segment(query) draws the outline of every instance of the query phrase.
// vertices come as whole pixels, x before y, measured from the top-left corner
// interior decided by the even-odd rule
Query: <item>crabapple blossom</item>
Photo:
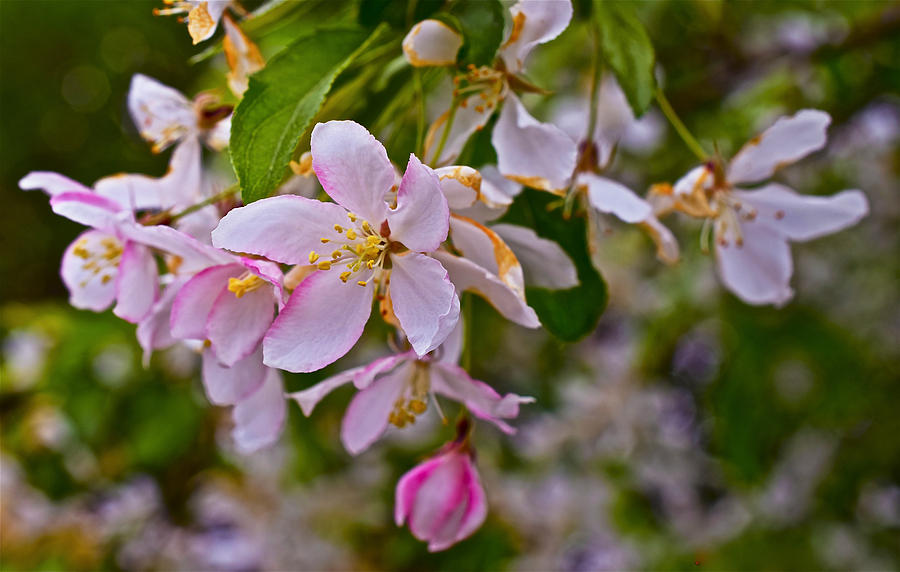
[[[425,255],[438,249],[448,234],[449,210],[435,173],[412,155],[398,188],[395,184],[395,173],[382,145],[362,126],[352,121],[334,121],[316,125],[312,133],[311,150],[313,168],[323,188],[337,203],[328,203],[297,196],[279,196],[261,200],[229,212],[212,233],[213,245],[237,252],[257,254],[285,264],[315,265],[316,271],[301,282],[266,335],[263,343],[265,364],[290,371],[315,371],[344,355],[357,341],[369,316],[374,295],[384,302],[383,313],[394,315],[417,353],[422,356],[438,346],[455,326],[459,313],[459,300],[445,270],[438,261]]]
[[[562,192],[575,165],[577,153],[574,143],[554,125],[540,122],[529,114],[513,91],[516,87],[530,86],[518,76],[523,70],[525,61],[533,48],[554,39],[566,29],[572,16],[572,6],[570,0],[521,0],[510,7],[512,29],[500,49],[497,67],[470,67],[454,80],[454,102],[450,110],[441,115],[430,127],[426,143],[426,156],[434,156],[434,163],[446,164],[456,157],[472,134],[486,125],[494,111],[503,105],[491,139],[497,154],[499,171],[506,177],[532,187],[553,192]],[[454,64],[462,40],[459,34],[438,20],[425,20],[415,25],[403,41],[405,58],[414,66],[441,66]]]
[[[215,33],[219,21],[228,7],[234,5],[233,0],[162,0],[167,8],[153,10],[155,15],[165,15],[188,14],[184,19],[187,23],[188,30],[194,44],[197,44],[209,38]]]
[[[404,474],[397,483],[395,497],[395,521],[398,526],[408,523],[411,532],[417,539],[428,542],[428,550],[432,552],[444,550],[473,534],[483,523],[487,514],[487,502],[485,492],[474,464],[473,455],[466,437],[445,446],[438,454]]]
[[[417,416],[426,412],[429,400],[436,401],[436,394],[464,404],[474,416],[492,423],[508,435],[516,431],[503,420],[517,417],[520,404],[534,402],[533,398],[509,394],[501,396],[486,383],[471,378],[464,369],[457,365],[460,331],[458,327],[447,343],[428,355],[419,357],[412,349],[375,360],[370,364],[341,372],[303,391],[293,393],[288,396],[298,402],[305,415],[310,415],[318,402],[326,395],[338,387],[352,382],[359,391],[348,406],[342,422],[341,437],[346,449],[353,455],[365,450],[385,432],[389,424],[401,428],[416,421]]]
[[[726,288],[748,304],[784,306],[794,295],[789,283],[793,269],[789,241],[806,241],[839,231],[855,224],[868,213],[868,201],[860,190],[847,190],[829,197],[803,196],[786,186],[778,183],[769,183],[754,189],[739,187],[770,179],[779,168],[788,165],[825,146],[830,115],[818,110],[801,110],[792,116],[780,118],[770,127],[744,145],[725,167],[714,162],[694,168],[672,187],[657,187],[657,191],[677,210],[693,216],[705,218],[714,235],[718,274]]]

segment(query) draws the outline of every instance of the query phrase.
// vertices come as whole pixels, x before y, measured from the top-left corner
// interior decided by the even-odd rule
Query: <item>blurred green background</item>
[[[336,435],[350,391],[340,391],[307,420],[292,406],[288,430],[276,448],[244,458],[230,446],[227,411],[208,405],[200,385],[195,354],[183,347],[159,353],[144,370],[132,327],[110,315],[72,310],[58,275],[59,258],[80,227],[51,214],[43,193],[19,191],[16,181],[31,170],[54,170],[87,184],[114,172],[164,173],[168,156],[153,156],[129,120],[124,101],[132,74],[145,73],[186,93],[224,85],[222,55],[189,66],[187,60],[207,46],[193,47],[182,23],[150,14],[161,2],[3,1],[0,5],[0,188],[6,206],[0,210],[0,334],[3,340],[0,387],[0,570],[131,569],[616,570],[897,569],[900,565],[900,220],[900,5],[895,2],[650,2],[637,5],[658,54],[660,79],[675,109],[702,143],[727,155],[779,115],[806,107],[825,109],[834,116],[828,149],[779,174],[779,179],[805,193],[826,194],[857,187],[869,196],[872,214],[854,229],[794,248],[796,299],[782,310],[744,306],[717,285],[710,258],[699,252],[699,227],[688,221],[669,220],[681,240],[684,260],[671,270],[655,262],[649,241],[636,230],[614,226],[598,256],[611,298],[597,331],[575,345],[507,324],[486,304],[476,300],[472,373],[499,389],[537,396],[538,403],[525,409],[514,439],[480,426],[475,438],[491,511],[486,525],[470,539],[436,556],[391,521],[395,479],[450,435],[438,421],[398,433],[356,460],[343,451]],[[527,102],[545,120],[566,95],[584,96],[590,51],[584,23],[575,22],[561,38],[535,52],[530,75],[557,95]],[[612,175],[638,189],[680,177],[695,161],[655,111],[649,113],[650,143],[623,146]],[[285,378],[291,391],[386,351],[377,327],[352,354],[325,372]],[[351,2],[328,11],[328,19],[353,19],[358,9]],[[316,25],[315,10],[296,26]],[[267,57],[279,41],[260,42]]]

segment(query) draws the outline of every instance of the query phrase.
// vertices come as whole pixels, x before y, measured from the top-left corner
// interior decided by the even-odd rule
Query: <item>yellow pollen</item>
[[[335,224],[334,227],[333,227],[336,232],[341,233],[342,233],[344,229],[339,225]]]
[[[409,401],[408,406],[411,411],[415,414],[419,415],[425,412],[427,408],[427,404],[423,401],[418,399],[414,399]]]
[[[355,240],[357,237],[357,233],[352,229],[348,229],[346,233],[347,238],[350,240]]]
[[[331,255],[332,259],[336,259],[340,257],[342,254],[340,250],[334,250]]]
[[[324,237],[319,240],[323,243],[321,244],[326,244],[326,243],[330,242],[330,239]]]
[[[357,218],[357,215],[351,212],[348,212],[347,214],[350,221],[352,222],[356,222]]]
[[[309,254],[308,259],[310,264],[312,264],[316,262],[319,258],[319,256],[315,251],[311,251]]]
[[[330,261],[322,261],[317,264],[318,269],[321,270],[330,270],[331,268],[332,262]]]
[[[364,220],[361,225],[364,231],[368,233],[372,232],[372,229],[369,222],[365,220]]]
[[[256,275],[248,273],[241,278],[229,278],[228,285],[228,290],[234,293],[237,298],[240,298],[249,292],[256,290],[266,282],[263,279]]]
[[[340,274],[340,278],[342,282],[346,283],[353,272],[349,271],[345,271]]]
[[[365,281],[359,281],[356,283],[360,286],[366,286],[367,284],[367,282]]]

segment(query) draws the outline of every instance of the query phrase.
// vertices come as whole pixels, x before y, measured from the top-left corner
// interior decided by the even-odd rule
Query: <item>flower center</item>
[[[308,259],[310,264],[315,264],[319,270],[329,270],[340,265],[346,269],[339,275],[340,280],[345,283],[355,274],[367,270],[375,271],[369,279],[356,281],[359,286],[366,286],[371,279],[378,284],[391,242],[385,237],[368,221],[361,219],[353,213],[347,213],[351,224],[346,227],[337,224],[333,226],[334,235],[323,237],[319,240],[324,244],[332,244],[337,248],[326,258],[315,251],[310,251]]]
[[[413,372],[408,382],[407,390],[395,401],[393,409],[388,418],[388,422],[399,428],[403,428],[408,424],[414,424],[417,416],[423,414],[427,409],[427,402],[430,385],[428,364],[420,361],[416,361],[413,368]]]
[[[73,255],[83,260],[82,269],[88,271],[94,276],[99,276],[101,283],[105,285],[112,280],[120,262],[123,249],[122,244],[114,237],[108,236],[97,240],[91,240],[87,237],[82,238],[75,243],[72,251]],[[87,278],[80,284],[83,288],[91,278]]]
[[[505,72],[487,66],[477,67],[470,64],[466,72],[455,77],[453,94],[454,98],[460,98],[460,106],[464,108],[469,105],[469,95],[476,95],[482,100],[474,105],[474,109],[479,113],[483,113],[487,110],[493,109],[506,96]]]
[[[257,289],[265,284],[264,280],[258,276],[248,271],[243,274],[240,278],[229,278],[228,285],[228,290],[234,293],[236,298],[240,298],[244,295]]]
[[[723,247],[733,244],[739,248],[743,246],[744,240],[741,226],[741,222],[751,222],[756,219],[757,211],[753,208],[737,199],[732,193],[724,189],[719,189],[713,192],[712,204],[715,215],[715,219],[713,223],[716,243]],[[708,235],[708,226],[703,234]]]

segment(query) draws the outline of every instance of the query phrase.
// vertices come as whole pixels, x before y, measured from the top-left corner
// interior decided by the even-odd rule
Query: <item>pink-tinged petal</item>
[[[171,310],[177,293],[187,280],[177,278],[165,288],[160,297],[153,306],[150,312],[138,325],[136,334],[139,344],[143,350],[143,362],[146,368],[149,364],[150,356],[154,350],[163,349],[175,344],[178,340],[172,336],[169,326]]]
[[[576,183],[587,187],[589,204],[601,212],[613,214],[626,223],[636,223],[646,220],[653,212],[652,206],[646,201],[635,194],[632,190],[617,182],[607,178],[598,176],[591,173],[583,173],[578,176]]]
[[[628,130],[635,122],[635,117],[623,91],[612,74],[606,74],[601,84],[598,101],[596,128],[593,137],[594,142],[597,147],[598,161],[601,166],[607,165],[611,158],[613,150]]]
[[[418,465],[403,475],[397,483],[395,491],[395,523],[401,527],[409,517],[414,506],[417,494],[422,485],[438,467],[445,463],[444,456],[437,456]]]
[[[222,290],[213,305],[206,324],[206,338],[210,341],[214,352],[223,365],[229,366],[251,354],[260,343],[272,322],[275,312],[275,301],[270,288],[262,287],[244,294],[240,299],[228,289]]]
[[[96,182],[94,186],[96,193],[112,200],[130,210],[185,208],[203,199],[203,179],[200,142],[192,136],[187,138],[174,149],[167,174],[159,179],[139,174],[119,174],[103,178]]]
[[[417,539],[429,542],[429,551],[436,551],[449,546],[446,537],[453,537],[464,513],[468,498],[468,484],[465,478],[464,460],[461,453],[451,452],[444,455],[444,462],[438,465],[418,489],[409,520],[409,529]]]
[[[760,135],[750,140],[733,158],[728,166],[727,179],[732,184],[759,182],[770,177],[781,167],[792,163],[824,147],[827,140],[827,128],[831,121],[830,116],[821,110],[800,110],[793,116],[780,118]]]
[[[284,274],[278,264],[264,260],[245,258],[241,258],[241,264],[253,273],[259,276],[274,286],[274,292],[280,310],[284,305],[285,301],[284,294]]]
[[[417,67],[454,65],[456,61],[457,53],[463,42],[460,34],[439,20],[427,19],[416,24],[405,37],[402,44],[404,55],[411,65]]]
[[[858,190],[843,191],[835,195],[826,197],[801,195],[789,188],[778,184],[769,184],[757,190],[747,191],[735,190],[733,194],[755,212],[753,223],[760,223],[793,241],[806,241],[839,231],[855,224],[868,214],[868,202],[864,194]]]
[[[394,171],[382,144],[362,126],[352,121],[330,121],[315,125],[311,138],[311,151],[314,172],[326,193],[340,205],[368,220],[377,227],[385,219],[387,208],[383,196],[394,186]]]
[[[557,127],[551,124],[539,122],[527,112],[517,97],[512,94],[508,96],[492,133],[492,143],[497,153],[498,168],[505,177],[530,187],[557,193],[564,191],[574,170],[577,157],[576,143]]]
[[[490,228],[500,236],[515,254],[523,270],[525,282],[533,286],[551,289],[566,289],[576,287],[579,283],[576,268],[566,252],[555,242],[538,236],[531,228],[506,224],[496,224]]]
[[[92,192],[91,189],[76,181],[55,172],[39,171],[32,171],[23,177],[18,184],[20,189],[25,190],[33,190],[38,189],[42,190],[50,196],[54,196],[64,192]]]
[[[388,420],[396,401],[401,395],[412,373],[410,364],[404,364],[393,371],[379,378],[355,395],[348,407],[343,418],[341,430],[341,439],[348,452],[355,455],[365,450],[383,434],[388,424]]]
[[[481,482],[480,477],[472,462],[470,460],[466,465],[466,470],[464,478],[467,483],[469,493],[469,497],[467,506],[452,543],[458,542],[472,535],[482,525],[486,518],[488,508],[486,495]]]
[[[439,179],[442,191],[447,201],[449,208],[453,210],[471,207],[479,199],[482,179],[478,171],[466,166],[448,166],[433,170]]]
[[[522,268],[515,254],[499,235],[489,228],[473,220],[454,215],[451,220],[451,227],[453,243],[456,248],[464,257],[496,275],[505,284],[524,299],[524,281]]]
[[[346,210],[337,204],[308,199],[294,195],[283,195],[259,200],[249,205],[231,210],[212,233],[212,242],[214,246],[238,252],[260,255],[285,264],[307,264],[310,251],[323,250],[322,238],[340,238],[333,228],[335,224],[344,225],[348,223]]]
[[[305,416],[310,416],[316,405],[327,395],[334,390],[353,381],[355,375],[365,369],[366,366],[362,366],[349,369],[334,375],[304,390],[287,394],[286,397],[292,399],[297,402]]]
[[[459,154],[471,135],[485,126],[493,113],[493,109],[488,109],[483,105],[483,101],[476,93],[465,100],[465,106],[460,105],[456,110],[450,130],[439,156],[435,158],[451,111],[445,112],[434,121],[430,127],[426,138],[424,158],[431,158],[431,164],[444,165],[454,160]]]
[[[511,434],[515,432],[513,428],[501,420],[518,417],[520,404],[534,402],[534,398],[510,394],[501,397],[494,389],[484,382],[472,379],[465,370],[455,364],[444,362],[437,362],[432,365],[432,375],[431,379],[432,389],[437,393],[464,404],[477,417],[495,424],[500,429],[506,433]]]
[[[53,212],[81,224],[101,230],[113,231],[125,216],[120,206],[112,200],[99,196],[92,192],[64,192],[51,197],[50,204]]]
[[[233,115],[230,115],[220,120],[211,128],[205,131],[203,135],[203,140],[207,146],[216,151],[220,151],[228,147],[230,140],[230,135]]]
[[[128,95],[128,108],[134,122],[142,136],[153,144],[154,152],[159,152],[195,128],[196,118],[191,102],[178,91],[144,75],[136,74],[132,79]]]
[[[397,209],[388,212],[388,220],[391,231],[391,238],[402,243],[411,250],[421,252],[429,252],[437,249],[447,236],[449,216],[449,207],[441,189],[440,181],[434,171],[422,164],[416,156],[411,154],[406,171],[400,184],[397,197]]]
[[[520,0],[510,8],[513,25],[510,35],[506,40],[500,51],[500,55],[506,64],[507,69],[517,72],[521,70],[528,55],[535,46],[551,41],[562,33],[567,27],[572,17],[573,11],[570,0]]]
[[[716,253],[718,273],[723,283],[729,290],[746,303],[756,305],[770,304],[781,306],[788,302],[794,293],[789,284],[793,268],[789,245],[786,238],[772,231],[764,225],[744,222],[741,226],[742,240],[741,245],[731,238],[724,246],[721,240],[716,239]]]
[[[262,362],[262,350],[261,345],[252,353],[229,367],[222,364],[216,357],[209,347],[204,349],[202,359],[202,378],[205,391],[210,402],[216,405],[233,405],[245,399],[263,383],[269,369]]]
[[[648,233],[655,244],[657,248],[656,254],[658,259],[665,264],[674,265],[679,261],[680,255],[680,249],[676,238],[671,231],[658,220],[656,216],[651,216],[640,224],[644,231]]]
[[[281,375],[277,370],[268,368],[265,380],[259,388],[235,406],[232,413],[234,425],[232,436],[239,451],[246,454],[268,447],[277,441],[283,430],[287,413],[287,406],[284,395]]]
[[[227,288],[229,278],[235,278],[243,274],[243,267],[237,264],[229,264],[210,267],[198,273],[183,286],[175,299],[170,320],[171,333],[175,337],[181,339],[205,339],[206,331],[206,324],[214,303],[221,292]]]
[[[89,230],[79,235],[67,248],[63,255],[60,272],[63,281],[70,293],[69,301],[73,307],[98,312],[109,308],[116,296],[116,284],[119,265],[113,260],[108,259],[107,254],[122,249],[122,244],[115,236],[94,230]]]
[[[121,224],[117,230],[125,238],[156,249],[164,253],[176,256],[180,259],[177,270],[179,274],[186,275],[195,273],[210,266],[234,263],[238,261],[237,257],[216,248],[202,243],[190,236],[171,227],[161,225],[151,226],[145,226],[137,223]]]
[[[438,261],[421,254],[410,252],[400,256],[391,256],[393,267],[390,277],[390,292],[394,312],[410,343],[418,355],[423,355],[437,347],[449,333],[458,318],[458,306],[453,303],[457,296],[453,285],[449,279],[447,272]]]
[[[156,261],[151,250],[145,246],[129,241],[124,247],[120,260],[118,276],[116,282],[117,304],[113,311],[115,315],[129,322],[136,323],[143,319],[151,309],[158,295],[158,271]]]
[[[524,327],[535,328],[540,326],[539,319],[535,313],[517,293],[492,273],[464,258],[455,256],[444,251],[435,251],[431,256],[439,260],[449,274],[450,278],[458,292],[470,290],[486,299],[504,317]]]
[[[353,379],[354,384],[357,389],[364,389],[370,385],[378,375],[390,370],[405,361],[412,361],[418,359],[414,351],[408,351],[401,353],[392,355],[381,358],[375,360],[367,366],[360,368],[356,368],[356,372]]]
[[[464,326],[462,316],[448,335],[436,354],[439,361],[454,364],[458,363],[464,346]]]
[[[371,286],[361,287],[354,282],[342,283],[335,271],[318,271],[305,279],[293,293],[264,338],[264,360],[267,365],[293,372],[311,372],[322,368],[346,354],[358,340],[370,315],[373,296]]]

